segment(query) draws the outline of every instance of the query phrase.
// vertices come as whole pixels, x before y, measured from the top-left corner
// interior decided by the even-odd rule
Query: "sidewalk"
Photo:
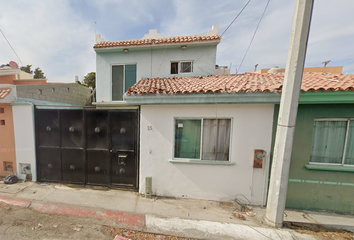
[[[256,207],[252,209],[256,215],[252,217],[245,214],[238,215],[239,211],[235,205],[223,204],[218,202],[202,200],[163,198],[146,199],[135,192],[110,189],[94,189],[82,187],[71,187],[61,184],[24,182],[11,185],[0,184],[0,202],[31,208],[37,211],[50,213],[67,214],[105,219],[111,222],[113,226],[148,232],[150,232],[202,239],[320,239],[314,236],[302,234],[286,228],[278,229],[271,228],[262,222],[266,209]],[[354,216],[350,216],[315,212],[300,212],[287,210],[285,221],[324,225],[334,227],[346,229],[354,232]],[[242,216],[246,219],[241,220]]]

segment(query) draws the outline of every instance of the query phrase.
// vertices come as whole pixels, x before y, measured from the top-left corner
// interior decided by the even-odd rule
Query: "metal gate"
[[[137,188],[138,166],[138,109],[120,110],[105,110],[89,109],[81,110],[47,109],[35,109],[38,180],[44,181],[111,186]]]

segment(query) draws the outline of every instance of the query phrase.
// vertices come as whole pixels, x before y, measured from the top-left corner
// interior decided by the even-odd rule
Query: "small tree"
[[[38,66],[34,71],[31,69],[32,65],[25,65],[27,66],[22,66],[20,69],[25,72],[29,73],[33,75],[34,79],[42,79],[46,78],[46,77],[43,72]]]
[[[34,70],[34,79],[42,79],[46,78],[42,70],[38,67]]]
[[[20,69],[25,72],[32,74],[33,74],[33,71],[31,69],[32,65],[25,65],[27,66],[22,66]]]
[[[78,84],[88,87],[92,89],[95,89],[95,72],[91,72],[87,74],[81,82],[79,81],[77,81]]]

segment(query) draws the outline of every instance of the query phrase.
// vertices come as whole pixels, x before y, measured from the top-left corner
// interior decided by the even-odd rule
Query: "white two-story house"
[[[122,115],[111,117],[112,136],[125,139],[134,127],[121,127],[135,122],[136,130],[129,139],[136,139],[136,147],[124,152],[111,147],[112,167],[118,159],[118,167],[112,172],[112,180],[115,176],[121,177],[123,183],[129,183],[142,194],[229,201],[237,196],[247,198],[253,204],[264,205],[267,186],[274,104],[264,104],[264,96],[279,99],[279,94],[260,95],[245,92],[249,86],[247,78],[256,79],[250,75],[244,77],[234,75],[215,76],[217,46],[221,40],[216,25],[203,36],[164,37],[151,29],[142,39],[110,42],[105,41],[97,35],[94,49],[96,53],[96,109],[110,109],[110,111],[135,111],[129,118]],[[134,178],[133,170],[129,170],[129,163],[135,168],[136,182],[131,180],[124,182],[123,176]],[[130,152],[136,152],[135,165],[134,159],[128,160]],[[254,162],[256,152],[260,162]],[[128,156],[126,163],[121,160],[124,156]]]
[[[136,40],[114,41],[105,41],[96,35],[96,43],[94,47],[96,54],[96,74],[97,82],[96,86],[97,106],[104,105],[118,105],[125,104],[124,97],[124,93],[135,83],[139,80],[145,78],[165,77],[198,76],[213,75],[215,72],[216,52],[217,46],[221,39],[218,34],[218,27],[213,25],[213,29],[204,35],[192,36],[164,37],[155,30],[151,30],[141,39]]]

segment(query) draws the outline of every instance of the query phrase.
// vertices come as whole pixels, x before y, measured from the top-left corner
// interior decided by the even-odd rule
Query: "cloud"
[[[202,5],[200,1],[189,1],[187,7],[178,1],[174,1],[174,17],[169,19],[161,24],[163,34],[167,36],[204,34],[215,24],[219,24],[219,34],[223,33],[232,21],[239,13],[247,1],[224,1],[217,3],[214,1],[204,1]],[[249,70],[257,63],[266,67],[274,64],[283,63],[286,59],[286,54],[288,45],[293,7],[292,3],[276,0],[271,2],[268,8],[267,13],[262,22],[241,70]],[[217,64],[227,66],[232,65],[232,73],[239,66],[251,39],[260,17],[267,2],[258,0],[259,1],[251,1],[250,3],[227,31],[224,35],[221,42],[218,46],[217,59]]]
[[[95,71],[94,53],[92,49],[94,41],[93,27],[76,17],[75,13],[69,6],[69,1],[37,1],[18,1],[14,2],[6,1],[1,1],[2,9],[8,10],[2,12],[0,16],[0,27],[11,43],[21,60],[23,65],[31,64],[33,68],[39,67],[43,70],[49,81],[72,82],[75,80],[75,75],[83,76],[88,71]],[[1,62],[5,63],[11,60],[19,61],[11,51],[9,54],[9,46],[2,41],[0,48],[1,52],[6,51],[0,57]]]
[[[27,1],[23,0],[12,1],[0,0],[0,28],[4,32],[24,64],[32,64],[33,68],[40,67],[50,81],[63,82],[73,82],[76,74],[82,79],[88,72],[95,71],[95,54],[93,50],[94,40],[94,22],[97,22],[97,30],[106,40],[111,41],[142,38],[150,29],[156,28],[165,36],[176,36],[205,34],[215,24],[219,24],[219,31],[220,35],[225,30],[247,1],[236,1],[228,0],[217,2],[213,0],[168,1],[160,0],[143,1],[103,0],[99,1],[93,0],[48,0],[44,1],[38,0]],[[344,65],[344,72],[354,74],[353,64],[354,40],[354,31],[351,11],[354,7],[354,1],[348,0],[321,0],[315,1],[306,64],[310,66],[320,66],[324,60],[333,60],[330,64]],[[239,72],[253,71],[255,63],[259,64],[258,68],[267,68],[276,65],[285,67],[294,7],[294,1],[272,0],[263,19],[253,42]],[[232,64],[232,74],[238,68],[245,53],[266,3],[264,0],[253,0],[224,35],[221,42],[218,46],[217,59],[217,64],[229,66]],[[18,61],[15,55],[10,48],[4,38],[0,35],[0,63],[7,63],[11,60]]]
[[[352,43],[352,39],[354,39],[354,34],[353,21],[349,18],[352,14],[352,10],[354,7],[354,1],[343,0],[339,1],[319,1],[315,2],[310,33],[307,57],[307,60],[313,64],[321,65],[322,61],[330,60],[344,66],[345,70],[348,64],[347,60],[352,58],[352,65],[353,61],[354,46]],[[336,9],[335,14],[333,9]],[[354,74],[352,70],[351,74]]]

